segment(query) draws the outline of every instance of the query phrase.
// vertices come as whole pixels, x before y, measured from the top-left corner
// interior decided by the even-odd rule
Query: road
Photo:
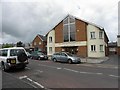
[[[30,61],[30,62],[28,66],[25,70],[17,70],[11,71],[7,73],[3,73],[4,78],[3,81],[5,84],[8,79],[10,77],[5,77],[6,74],[8,74],[25,83],[31,86],[27,86],[26,84],[26,87],[31,88],[43,88],[47,89],[52,88],[118,88],[118,67],[116,64],[112,64],[114,65],[108,63],[102,64],[71,64],[63,63],[48,61],[28,60]],[[3,86],[6,87],[5,85]],[[22,84],[21,85],[22,87]]]

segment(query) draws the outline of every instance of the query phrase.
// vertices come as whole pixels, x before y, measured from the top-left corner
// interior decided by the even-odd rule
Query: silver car
[[[80,57],[77,56],[67,52],[57,52],[53,54],[51,58],[54,62],[60,61],[61,62],[67,62],[71,64],[72,63],[80,63],[81,62]]]

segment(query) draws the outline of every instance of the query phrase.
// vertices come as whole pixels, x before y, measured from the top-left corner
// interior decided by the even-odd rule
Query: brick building
[[[108,55],[108,41],[109,41],[107,36],[104,30],[105,29],[101,27],[92,23],[80,19],[71,15],[67,15],[64,19],[57,24],[53,29],[48,32],[46,36],[47,36],[47,53],[48,55],[52,55],[55,52],[59,52],[64,51],[79,55],[79,56],[84,57],[104,57]]]
[[[38,34],[34,39],[32,42],[32,47],[36,50],[46,53],[46,46],[47,44],[46,37]]]

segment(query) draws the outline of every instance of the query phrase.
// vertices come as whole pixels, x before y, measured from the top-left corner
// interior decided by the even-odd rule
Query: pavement
[[[88,63],[95,64],[99,64],[104,62],[110,59],[108,58],[110,57],[104,57],[100,58],[80,58],[82,63]]]

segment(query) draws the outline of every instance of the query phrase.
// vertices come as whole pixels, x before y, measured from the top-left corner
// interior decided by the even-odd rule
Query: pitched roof
[[[39,34],[37,35],[42,41],[46,41],[47,39],[45,38],[47,37]]]
[[[117,46],[117,42],[111,42],[107,44],[109,45],[107,46],[112,47],[116,47]]]
[[[50,31],[51,31],[58,25],[65,19],[70,16],[70,17],[74,17],[74,18],[82,21],[88,24],[90,24],[94,26],[95,26],[101,30],[105,31],[104,30],[104,28],[99,25],[93,23],[86,20],[81,19],[75,16],[69,14],[66,16],[61,20],[59,20],[61,21],[57,23],[46,35],[47,36]]]

